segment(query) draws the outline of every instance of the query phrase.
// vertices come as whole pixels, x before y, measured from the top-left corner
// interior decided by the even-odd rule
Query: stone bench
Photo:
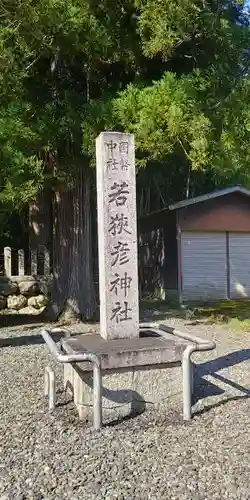
[[[51,330],[42,329],[41,334],[55,360],[64,365],[64,379],[65,389],[71,389],[80,418],[87,419],[93,412],[93,424],[95,429],[99,429],[102,425],[102,409],[105,419],[110,416],[118,418],[127,414],[128,410],[135,412],[142,412],[147,405],[156,408],[162,407],[166,413],[171,407],[177,409],[176,396],[183,395],[183,419],[187,421],[192,417],[193,365],[191,357],[193,353],[201,351],[210,351],[216,348],[215,342],[199,338],[187,332],[181,332],[165,324],[140,324],[140,337],[106,340],[96,334],[85,334],[71,337],[70,333],[60,328],[55,328]],[[45,379],[46,385],[45,392],[49,397],[50,409],[55,408],[55,380],[49,366],[45,373]],[[65,335],[59,348],[53,338],[54,333]]]
[[[99,334],[85,334],[74,337],[63,339],[61,345],[64,352],[71,355],[87,352],[97,355],[101,361],[102,377],[102,403],[104,420],[112,416],[118,418],[129,412],[142,412],[147,406],[163,408],[165,412],[176,406],[176,396],[182,393],[182,373],[181,369],[183,352],[191,342],[169,334],[150,330],[141,330],[139,338],[132,338],[112,340],[104,340]],[[65,388],[72,391],[75,404],[81,419],[89,419],[93,412],[93,376],[91,363],[85,363],[64,364],[64,380]]]

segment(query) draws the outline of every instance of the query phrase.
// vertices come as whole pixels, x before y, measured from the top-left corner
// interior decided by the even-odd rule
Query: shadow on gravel
[[[143,410],[137,411],[139,410],[134,410],[132,409],[129,413],[125,415],[112,420],[103,424],[103,427],[114,427],[124,422],[132,420],[138,417],[144,413],[145,411],[145,407]]]
[[[45,343],[41,335],[37,334],[37,335],[25,335],[18,337],[0,338],[0,348],[7,347],[12,347],[43,344]],[[57,342],[65,335],[62,333],[57,333],[52,335],[53,339]]]
[[[229,353],[216,359],[195,365],[194,377],[195,387],[195,392],[193,398],[193,404],[203,398],[225,394],[226,391],[222,388],[216,385],[216,381],[220,382],[231,387],[236,390],[240,391],[244,395],[233,396],[205,408],[204,412],[210,409],[222,405],[229,401],[250,397],[250,389],[239,384],[236,381],[229,379],[223,374],[217,373],[221,370],[234,366],[250,359],[250,349],[242,349],[242,350]],[[203,378],[208,375],[212,376],[215,381],[214,383]]]
[[[203,376],[209,374],[213,373],[226,368],[240,363],[244,361],[250,360],[250,349],[242,349],[242,350],[229,353],[225,355],[215,359],[197,365],[195,365],[199,367],[199,371],[201,371]]]
[[[44,321],[44,315],[42,314],[35,316],[30,315],[26,314],[16,314],[2,315],[1,313],[0,320],[0,332],[2,328],[18,326],[22,327],[24,325],[35,325],[32,327],[36,328],[38,326],[43,325]]]
[[[207,406],[199,410],[194,411],[194,415],[201,415],[206,413],[213,409],[223,406],[233,401],[244,400],[249,399],[250,397],[250,392],[249,395],[235,396],[233,396],[218,402]]]

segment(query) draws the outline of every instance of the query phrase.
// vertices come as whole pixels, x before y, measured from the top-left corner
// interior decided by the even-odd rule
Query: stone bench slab
[[[173,337],[172,335],[161,336],[153,332],[141,332],[140,338],[124,338],[112,340],[105,340],[98,334],[85,334],[75,337],[62,340],[62,348],[68,354],[77,354],[87,352],[95,354],[100,357],[101,363],[102,370],[114,370],[123,368],[126,369],[142,366],[163,365],[174,363],[180,363],[183,352],[187,345],[187,342]],[[92,367],[90,363],[81,363],[81,369],[84,371],[91,371]]]
[[[102,400],[104,420],[112,418],[119,418],[132,411],[141,412],[149,405],[168,411],[172,408],[176,409],[178,405],[178,395],[182,393],[182,372],[180,368],[183,352],[188,345],[186,341],[165,333],[161,335],[155,331],[148,331],[142,330],[139,338],[105,340],[98,334],[85,334],[74,337],[62,339],[62,349],[68,354],[77,354],[87,352],[98,355],[101,361],[102,373]],[[69,388],[73,393],[74,401],[80,418],[85,420],[92,417],[93,384],[92,365],[86,362],[64,365],[64,379],[65,389]]]

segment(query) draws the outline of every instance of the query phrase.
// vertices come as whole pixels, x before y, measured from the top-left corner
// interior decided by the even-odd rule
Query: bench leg
[[[191,420],[192,416],[192,404],[193,382],[193,364],[191,358],[192,353],[194,352],[196,348],[195,345],[188,345],[183,354],[182,363],[183,388],[183,421],[187,421]]]
[[[48,396],[49,400],[49,411],[51,411],[55,409],[56,394],[55,379],[55,374],[51,367],[47,366],[45,369],[44,382],[44,390],[45,396]]]

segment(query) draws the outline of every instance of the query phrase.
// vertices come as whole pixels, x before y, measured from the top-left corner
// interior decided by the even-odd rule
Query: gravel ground
[[[191,423],[183,424],[178,413],[163,415],[148,410],[142,415],[124,421],[115,426],[108,425],[99,432],[92,431],[91,426],[79,422],[72,402],[65,398],[60,384],[57,410],[50,416],[43,396],[43,371],[50,357],[45,346],[37,343],[39,328],[26,327],[0,328],[0,392],[1,396],[0,415],[0,500],[42,499],[55,500],[115,499],[134,500],[158,499],[199,500],[250,499],[250,430],[249,426],[250,408],[250,334],[230,330],[226,327],[203,325],[187,325],[181,320],[169,320],[172,325],[191,330],[197,335],[216,339],[217,351],[206,355],[196,356],[195,361],[199,363],[196,375],[199,393],[204,399],[196,403],[196,414]],[[61,367],[55,367],[61,384]]]

